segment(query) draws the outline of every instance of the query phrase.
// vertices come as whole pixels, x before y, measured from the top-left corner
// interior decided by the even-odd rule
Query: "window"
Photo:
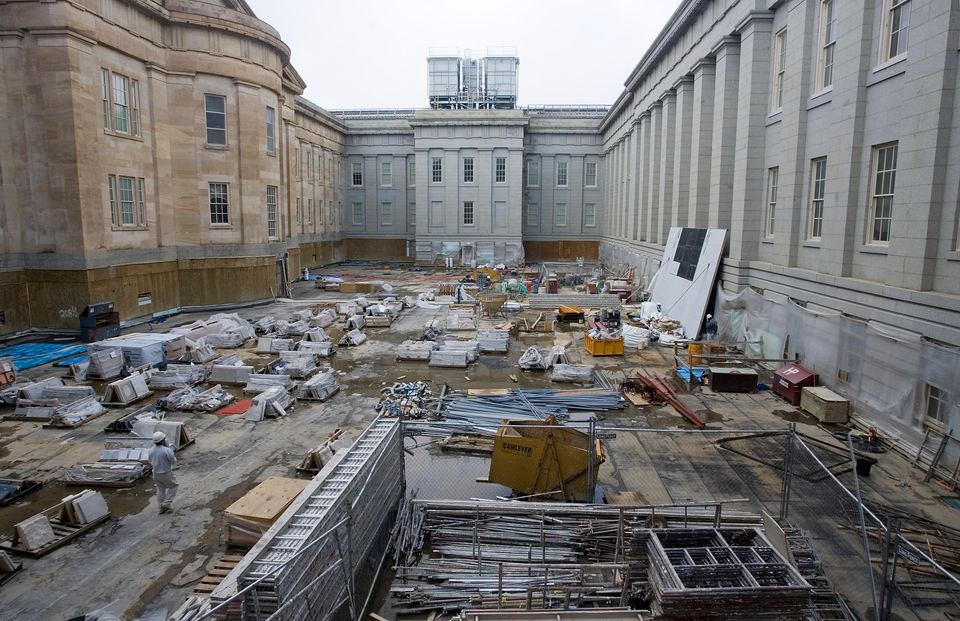
[[[230,223],[229,214],[229,204],[228,183],[209,183],[209,195],[210,223],[214,225],[227,225]]]
[[[300,163],[300,149],[298,145],[294,152],[294,157],[295,161],[294,164],[295,178],[299,180],[301,176]]]
[[[433,183],[442,183],[443,172],[442,171],[442,158],[438,157],[432,157],[431,160],[431,178]]]
[[[101,69],[103,124],[104,130],[111,130],[112,128],[111,120],[110,97],[110,75],[108,69]]]
[[[312,198],[307,199],[306,224],[312,224],[313,220],[313,210],[314,204]]]
[[[273,240],[278,238],[278,190],[277,186],[266,186],[266,193],[267,223],[267,230],[268,238]]]
[[[295,200],[295,222],[300,224],[302,216],[302,209],[301,198],[297,197]]]
[[[834,56],[836,45],[836,17],[834,9],[834,0],[821,0],[820,6],[819,43],[819,50],[817,74],[818,89],[824,89],[832,85],[833,79]]]
[[[778,111],[782,109],[786,53],[786,29],[783,29],[775,34],[774,49],[774,74],[773,97],[772,106],[774,111]]]
[[[910,0],[884,0],[883,35],[882,44],[881,63],[890,60],[906,52],[908,45],[908,36],[910,13]]]
[[[407,164],[407,182],[408,186],[414,186],[416,181],[416,164],[414,160],[410,160]]]
[[[357,187],[363,185],[363,177],[362,162],[351,162],[352,180],[352,186]]]
[[[926,384],[925,389],[925,414],[926,422],[931,423],[937,427],[943,427],[947,422],[947,418],[949,411],[949,405],[946,392],[943,390],[931,384]]]
[[[363,226],[364,222],[364,216],[363,203],[359,202],[354,202],[352,205],[352,222],[353,226]]]
[[[463,224],[466,226],[471,226],[475,224],[474,201],[465,201],[463,204]]]
[[[533,227],[538,226],[540,217],[539,204],[528,204],[527,215],[527,225]]]
[[[275,136],[275,109],[268,106],[266,109],[266,148],[268,154],[274,154],[276,145]]]
[[[495,160],[495,183],[506,183],[506,157],[496,157]]]
[[[597,187],[597,163],[593,162],[587,162],[585,165],[585,187]]]
[[[870,218],[871,226],[870,243],[887,244],[890,239],[895,187],[898,147],[897,142],[874,147],[873,160],[873,175],[874,179]]]
[[[556,173],[556,185],[559,187],[566,187],[568,184],[568,177],[567,173],[568,165],[566,162],[557,162]]]
[[[380,220],[381,226],[388,227],[393,226],[393,220],[392,203],[388,202],[382,202],[381,207]]]
[[[819,158],[812,161],[811,176],[811,200],[809,212],[808,239],[819,240],[822,235],[823,216],[825,193],[825,186],[827,166],[827,158]]]
[[[555,209],[554,213],[555,217],[555,226],[559,228],[567,227],[567,205],[563,203],[555,203]]]
[[[385,187],[389,187],[393,185],[392,180],[392,162],[381,162],[380,169],[380,185]]]
[[[205,99],[206,139],[206,143],[210,145],[227,145],[226,126],[226,120],[225,97],[218,95],[211,95],[207,94]]]
[[[322,225],[324,220],[324,200],[319,198],[318,211],[318,223]]]
[[[527,163],[527,183],[528,187],[538,187],[540,184],[540,168],[538,160],[529,160]]]
[[[463,183],[474,183],[474,158],[468,157],[463,159]]]
[[[135,228],[143,228],[147,227],[146,220],[145,197],[145,182],[143,178],[139,178],[127,176],[119,176],[110,174],[108,178],[108,193],[112,224],[114,227]]]
[[[584,206],[584,211],[583,215],[584,219],[584,227],[591,228],[596,226],[596,205],[593,203],[586,203]]]
[[[105,130],[136,136],[140,136],[139,83],[127,77],[101,68],[101,91],[103,115],[103,125]]]
[[[774,237],[775,215],[778,192],[778,175],[779,171],[778,167],[773,167],[768,170],[768,202],[765,229],[765,237]]]
[[[408,228],[413,229],[416,225],[416,202],[411,202],[408,207],[407,215],[408,221]]]

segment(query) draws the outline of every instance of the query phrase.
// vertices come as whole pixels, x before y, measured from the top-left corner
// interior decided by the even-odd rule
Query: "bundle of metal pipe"
[[[648,526],[652,518],[672,526],[759,525],[760,516],[729,511],[722,515],[715,506],[665,506],[629,507],[516,502],[410,501],[401,510],[391,544],[396,573],[391,589],[392,607],[404,613],[420,613],[438,610],[449,612],[463,608],[543,609],[592,606],[623,607],[648,586]]]

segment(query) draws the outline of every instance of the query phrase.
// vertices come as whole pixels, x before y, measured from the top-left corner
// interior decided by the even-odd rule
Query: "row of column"
[[[763,135],[767,101],[766,82],[769,70],[770,17],[755,14],[741,29],[738,37],[724,37],[710,52],[652,102],[646,97],[635,106],[629,127],[621,129],[616,141],[605,152],[607,211],[603,232],[606,237],[624,241],[664,245],[671,227],[725,228],[731,231],[731,258],[753,259],[762,230],[763,176]]]

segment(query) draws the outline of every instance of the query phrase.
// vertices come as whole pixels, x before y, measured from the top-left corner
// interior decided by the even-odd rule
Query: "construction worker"
[[[177,462],[174,452],[166,442],[166,435],[158,430],[152,437],[154,445],[149,452],[148,459],[153,471],[153,477],[157,492],[157,499],[159,507],[159,513],[163,514],[171,511],[171,506],[178,488],[178,483],[172,471],[173,465]]]

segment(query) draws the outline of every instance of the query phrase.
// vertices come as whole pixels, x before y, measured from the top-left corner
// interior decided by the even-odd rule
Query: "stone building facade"
[[[101,0],[81,2],[18,1],[0,4],[0,192],[0,308],[3,312],[2,333],[38,326],[77,328],[77,316],[88,303],[111,299],[123,318],[139,317],[190,306],[263,299],[278,293],[278,274],[298,272],[302,260],[311,265],[343,258],[340,236],[341,174],[344,125],[299,97],[305,86],[289,63],[290,51],[273,28],[257,19],[242,0],[214,3],[191,0]]]
[[[721,268],[722,287],[732,291],[748,286],[867,320],[878,321],[954,345],[960,344],[960,227],[958,205],[960,170],[960,119],[956,89],[960,10],[955,3],[920,0],[794,0],[779,2],[684,1],[626,81],[625,89],[601,124],[607,182],[600,256],[609,264],[659,259],[669,226],[691,226],[729,229],[728,251]]]
[[[489,262],[515,264],[522,258],[531,261],[582,256],[594,260],[598,255],[602,199],[601,136],[597,129],[604,110],[556,107],[552,109],[336,111],[347,127],[345,194],[346,198],[345,243],[349,257],[381,259],[386,251],[391,257],[432,264],[450,257],[456,265]]]
[[[928,339],[960,345],[960,156],[956,91],[960,7],[932,0],[797,0],[765,2],[685,0],[625,82],[625,90],[609,110],[585,109],[326,111],[300,97],[304,87],[279,36],[240,0],[22,0],[0,4],[0,334],[37,326],[73,328],[86,303],[112,299],[125,320],[181,308],[268,298],[302,268],[345,259],[512,260],[521,246],[526,260],[592,258],[655,268],[671,226],[728,228],[729,240],[719,277],[726,291],[748,286],[807,305],[903,328]]]

